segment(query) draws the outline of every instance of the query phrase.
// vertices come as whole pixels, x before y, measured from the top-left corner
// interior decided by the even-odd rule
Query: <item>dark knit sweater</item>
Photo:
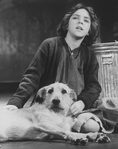
[[[15,105],[19,108],[22,108],[24,105],[28,100],[32,94],[37,92],[38,89],[42,87],[58,81],[58,82],[62,82],[67,84],[70,88],[74,89],[77,94],[77,99],[83,101],[85,105],[85,109],[91,108],[95,100],[99,97],[99,93],[101,92],[101,87],[98,81],[98,63],[95,55],[93,50],[85,45],[81,44],[81,46],[73,50],[73,54],[65,41],[65,40],[60,37],[55,37],[44,40],[38,49],[34,57],[29,66],[24,74],[24,76],[20,83],[18,88],[16,92],[10,100],[9,99],[8,105]]]

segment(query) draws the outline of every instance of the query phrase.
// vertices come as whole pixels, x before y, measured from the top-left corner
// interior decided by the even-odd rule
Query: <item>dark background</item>
[[[56,29],[62,18],[69,8],[78,3],[82,3],[93,7],[99,19],[100,23],[100,34],[98,42],[113,42],[118,39],[118,0],[0,0],[0,83],[9,83],[14,82],[16,83],[20,81],[25,70],[28,66],[38,47],[44,39],[49,37],[56,36]]]
[[[42,41],[46,38],[51,37],[56,35],[56,30],[57,26],[61,20],[67,10],[75,4],[81,2],[88,5],[93,7],[100,21],[100,36],[98,42],[113,42],[118,39],[118,0],[0,0],[0,105],[5,105],[15,91],[22,76],[25,70],[28,66],[38,47]],[[73,149],[104,149],[113,149],[118,147],[118,134],[110,134],[111,143],[101,144],[94,143],[90,143],[85,146],[75,146],[68,143],[54,142],[45,142],[27,141],[9,142],[1,144],[2,148],[7,149],[33,149],[31,148],[40,149],[38,148],[47,149],[66,149],[64,148]]]

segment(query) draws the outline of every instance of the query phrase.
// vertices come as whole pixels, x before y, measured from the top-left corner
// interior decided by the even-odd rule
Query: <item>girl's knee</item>
[[[85,123],[83,124],[81,128],[81,132],[85,133],[90,132],[99,132],[100,128],[100,127],[99,123],[92,119],[90,119]]]

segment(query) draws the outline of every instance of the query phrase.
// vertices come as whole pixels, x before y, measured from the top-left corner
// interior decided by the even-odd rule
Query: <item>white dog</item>
[[[0,142],[14,140],[12,141],[19,140],[40,140],[54,138],[62,139],[66,140],[71,141],[77,144],[85,144],[89,140],[97,141],[101,140],[103,142],[109,142],[110,140],[105,134],[97,132],[95,133],[80,133],[81,127],[87,119],[91,117],[95,119],[96,121],[100,121],[98,118],[91,113],[85,113],[81,114],[76,118],[68,116],[67,115],[70,107],[76,99],[77,98],[75,92],[66,85],[65,84],[56,82],[56,83],[50,85],[42,88],[37,92],[36,101],[40,103],[34,103],[31,107],[19,109],[10,110],[4,107],[0,107]],[[72,129],[74,129],[74,132],[72,132]]]

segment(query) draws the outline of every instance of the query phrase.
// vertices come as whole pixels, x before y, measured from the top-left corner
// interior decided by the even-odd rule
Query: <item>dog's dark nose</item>
[[[59,105],[60,101],[59,99],[53,99],[52,101],[54,105]]]

